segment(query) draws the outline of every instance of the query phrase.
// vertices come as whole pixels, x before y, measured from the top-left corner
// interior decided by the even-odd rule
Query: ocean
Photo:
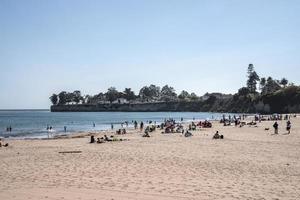
[[[133,126],[132,122],[136,120],[139,124],[142,120],[146,125],[148,121],[152,121],[158,124],[162,122],[166,119],[172,118],[179,122],[182,117],[184,121],[212,119],[220,119],[223,115],[223,113],[192,112],[55,112],[36,110],[2,110],[0,113],[0,137],[9,138],[47,138],[49,133],[47,126],[52,128],[51,134],[53,135],[70,134],[82,131],[94,131],[107,130],[111,128],[111,124],[114,124],[114,129],[120,128],[122,123],[126,121],[129,122],[129,127]],[[6,130],[8,126],[12,128],[11,132]],[[66,134],[64,128],[66,125]]]

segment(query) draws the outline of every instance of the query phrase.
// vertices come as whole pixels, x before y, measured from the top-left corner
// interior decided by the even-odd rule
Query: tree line
[[[180,101],[178,100],[185,101],[194,101],[200,98],[194,93],[190,93],[184,90],[178,95],[173,87],[166,85],[161,88],[153,84],[149,86],[145,86],[140,89],[138,95],[130,88],[125,88],[124,91],[120,92],[114,87],[110,87],[105,93],[101,92],[95,95],[82,95],[80,91],[77,90],[73,92],[69,92],[63,91],[58,94],[53,94],[50,98],[53,105],[80,104],[78,103],[87,104],[92,104],[108,102],[112,103],[113,102],[121,98],[122,98],[129,102],[161,102]]]
[[[253,64],[249,64],[247,68],[247,77],[245,87],[240,88],[234,95],[226,95],[219,93],[206,93],[204,96],[200,97],[194,93],[190,93],[184,90],[177,94],[173,87],[166,85],[161,88],[155,85],[145,86],[140,89],[138,94],[134,93],[131,88],[125,88],[124,91],[120,92],[114,87],[110,87],[105,93],[101,92],[95,95],[82,95],[80,91],[68,92],[63,91],[58,94],[53,94],[50,98],[53,105],[79,104],[79,103],[86,104],[112,103],[121,98],[126,99],[129,103],[146,102],[195,102],[195,104],[189,104],[195,108],[200,106],[202,111],[221,112],[249,112],[270,113],[275,112],[279,113],[286,112],[300,112],[300,87],[290,83],[286,78],[276,79],[270,77],[260,77],[255,70]]]

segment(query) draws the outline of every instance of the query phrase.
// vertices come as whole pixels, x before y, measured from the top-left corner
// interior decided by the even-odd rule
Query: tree
[[[73,92],[72,99],[77,105],[80,101],[81,100],[83,99],[81,95],[81,92],[77,90]]]
[[[129,101],[132,100],[134,100],[136,97],[134,93],[131,89],[132,88],[125,88],[124,93],[123,91],[124,95],[124,98]]]
[[[190,98],[192,101],[196,101],[200,99],[199,98],[196,94],[192,92],[190,96]]]
[[[101,91],[99,94],[95,95],[95,97],[96,103],[101,102],[107,101],[106,100],[106,98],[105,93],[104,95]]]
[[[249,88],[245,87],[243,87],[238,90],[238,95],[241,96],[245,96],[249,94],[250,92]]]
[[[142,100],[146,101],[153,100],[157,100],[159,98],[160,94],[160,87],[156,86],[152,84],[148,87],[149,86],[145,86],[139,91],[139,95]]]
[[[53,105],[56,105],[58,102],[58,95],[57,94],[53,94],[50,98],[51,101]]]
[[[151,95],[150,90],[148,86],[145,86],[141,88],[139,92],[139,97],[144,101],[149,101],[147,100],[151,99]]]
[[[109,88],[108,89],[108,90],[106,94],[107,99],[111,102],[109,103],[111,103],[117,99],[119,95],[119,93],[116,89],[115,87],[111,87]]]
[[[179,99],[182,100],[186,100],[190,98],[190,95],[187,91],[183,90],[178,96]]]
[[[282,78],[280,82],[281,86],[282,84],[285,89],[286,85],[287,87],[288,81],[286,78]]]
[[[161,90],[160,92],[160,87],[159,87],[155,85],[151,84],[149,87],[150,95],[152,99],[156,99],[159,98],[160,94]]]
[[[58,94],[59,100],[58,104],[63,105],[65,105],[67,101],[67,93],[64,91],[63,91]]]
[[[66,103],[68,104],[72,102],[76,102],[74,100],[74,94],[72,93],[67,92],[66,95]]]
[[[266,77],[265,79],[264,77],[260,79],[260,90],[262,91],[266,84]]]
[[[167,86],[169,85],[164,85],[166,86],[162,87],[161,94],[161,100],[166,101],[172,101],[177,100],[177,93],[176,95],[174,88],[172,87]]]
[[[247,71],[248,75],[247,86],[251,93],[256,93],[256,89],[257,81],[259,81],[259,77],[255,71],[254,72],[254,68],[253,64],[249,64],[248,69],[248,73]]]
[[[262,94],[268,94],[273,93],[279,90],[280,88],[281,90],[281,87],[277,81],[272,79],[272,77],[268,77],[266,82],[265,86],[262,91]]]

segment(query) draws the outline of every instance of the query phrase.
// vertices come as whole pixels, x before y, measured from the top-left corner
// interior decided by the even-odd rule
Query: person
[[[141,136],[144,137],[150,137],[149,132],[148,131],[144,131],[146,132]]]
[[[114,126],[112,122],[111,124],[111,130],[115,129],[114,128]]]
[[[112,141],[112,139],[110,139],[106,136],[108,135],[104,135],[104,140],[110,142],[108,141]]]
[[[142,121],[140,124],[140,130],[142,131],[143,130],[144,124]]]
[[[8,143],[4,144],[1,143],[1,137],[0,140],[0,147],[4,146],[2,147],[8,147]]]
[[[274,134],[278,134],[278,125],[277,121],[273,124],[274,130]]]
[[[290,134],[291,124],[291,123],[288,119],[287,123],[287,127],[286,128],[288,132],[288,134]]]
[[[137,129],[138,125],[137,121],[134,121],[134,129]]]
[[[192,133],[187,130],[186,131],[184,135],[185,137],[189,137],[192,136]]]
[[[95,139],[93,135],[90,137],[90,143],[94,143],[95,141]]]
[[[214,133],[213,139],[224,139],[224,136],[219,134],[219,133],[217,130],[215,134]]]
[[[95,122],[93,122],[93,127],[95,127]]]
[[[65,125],[64,127],[64,131],[66,134],[67,130],[67,127]]]
[[[103,137],[101,138],[97,138],[97,143],[104,143],[104,141]]]

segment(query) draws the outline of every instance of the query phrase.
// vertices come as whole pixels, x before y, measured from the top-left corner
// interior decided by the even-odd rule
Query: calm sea
[[[156,121],[158,124],[164,121],[164,119],[172,118],[179,121],[182,117],[186,121],[193,120],[216,119],[220,119],[223,114],[219,113],[191,112],[61,112],[63,113],[56,112],[52,113],[49,111],[41,111],[28,110],[24,111],[0,111],[0,137],[34,138],[43,138],[48,136],[47,126],[52,126],[54,131],[50,132],[55,135],[64,134],[64,126],[67,126],[67,135],[75,132],[84,131],[107,130],[111,128],[111,124],[114,124],[114,128],[119,128],[123,122],[128,121],[129,123],[129,127],[133,127],[131,122],[135,120],[139,122]],[[12,131],[7,133],[6,128],[12,126]]]

